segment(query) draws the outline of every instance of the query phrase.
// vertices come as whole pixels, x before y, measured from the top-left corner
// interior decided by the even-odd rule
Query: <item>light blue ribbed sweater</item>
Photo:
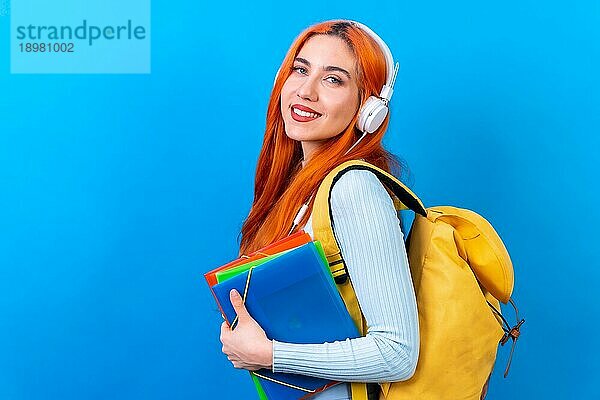
[[[309,375],[346,382],[385,382],[405,380],[411,377],[415,370],[419,351],[419,336],[416,300],[408,263],[403,234],[391,198],[378,179],[372,172],[364,170],[353,170],[344,174],[333,186],[331,196],[331,209],[335,235],[348,269],[349,275],[369,329],[365,337],[330,343],[314,344],[296,344],[273,341],[273,371]],[[349,384],[339,384],[311,398],[315,400],[350,400]],[[312,214],[303,230],[313,236]]]

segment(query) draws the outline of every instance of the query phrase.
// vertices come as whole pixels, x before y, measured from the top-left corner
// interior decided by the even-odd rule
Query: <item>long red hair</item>
[[[354,117],[345,130],[338,135],[326,140],[311,156],[304,168],[300,168],[302,157],[301,142],[289,138],[285,133],[284,122],[280,110],[280,97],[283,85],[292,71],[294,59],[306,41],[314,35],[320,34],[337,36],[344,40],[355,55],[357,64],[359,93],[361,106],[371,94],[377,96],[386,80],[386,63],[383,51],[371,36],[358,27],[343,20],[318,23],[309,27],[296,38],[284,59],[273,88],[268,106],[265,134],[256,169],[254,199],[251,210],[242,227],[241,233],[240,254],[248,254],[288,235],[296,214],[302,205],[317,189],[319,184],[327,174],[339,164],[352,159],[362,159],[388,172],[401,173],[402,164],[395,156],[384,149],[381,142],[389,122],[389,113],[380,128],[371,134],[367,134],[349,154],[343,155],[363,134],[356,128],[358,114]],[[308,220],[314,199],[314,195],[308,210],[299,226],[303,227]]]

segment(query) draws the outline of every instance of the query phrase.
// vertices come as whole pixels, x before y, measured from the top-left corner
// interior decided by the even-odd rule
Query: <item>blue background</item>
[[[0,17],[0,399],[142,399],[255,398],[247,372],[233,369],[219,348],[220,319],[201,274],[237,256],[237,235],[251,204],[254,170],[264,131],[266,105],[275,73],[292,40],[308,25],[321,20],[343,17],[362,21],[384,37],[401,66],[392,105],[392,121],[384,144],[410,164],[412,186],[427,205],[448,204],[474,209],[490,220],[504,239],[516,268],[515,298],[526,321],[508,380],[502,378],[508,348],[501,348],[488,398],[585,398],[600,396],[600,389],[593,383],[598,374],[598,263],[594,243],[599,221],[596,181],[600,123],[600,2],[580,1],[567,6],[554,2],[512,1],[495,4],[477,1],[373,2],[345,1],[270,4],[251,2],[152,2],[152,73],[145,75],[9,75],[9,17]]]

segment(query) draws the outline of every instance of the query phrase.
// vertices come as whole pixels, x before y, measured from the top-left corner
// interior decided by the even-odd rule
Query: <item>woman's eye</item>
[[[336,78],[336,77],[331,76],[324,79],[329,80],[330,84],[331,83],[338,85],[342,84],[342,82],[341,80]],[[307,71],[306,70],[304,67],[298,67],[292,67],[292,71],[298,72],[301,74],[305,75]]]
[[[303,74],[304,73],[299,70],[307,71],[304,69],[306,68],[301,67],[292,67],[293,72],[294,71],[298,71]]]

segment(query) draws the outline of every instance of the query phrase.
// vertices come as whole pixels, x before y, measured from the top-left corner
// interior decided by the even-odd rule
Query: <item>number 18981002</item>
[[[61,43],[58,42],[54,43],[19,43],[19,47],[21,52],[42,52],[53,53],[51,52],[60,53],[70,53],[74,52],[74,43]]]

